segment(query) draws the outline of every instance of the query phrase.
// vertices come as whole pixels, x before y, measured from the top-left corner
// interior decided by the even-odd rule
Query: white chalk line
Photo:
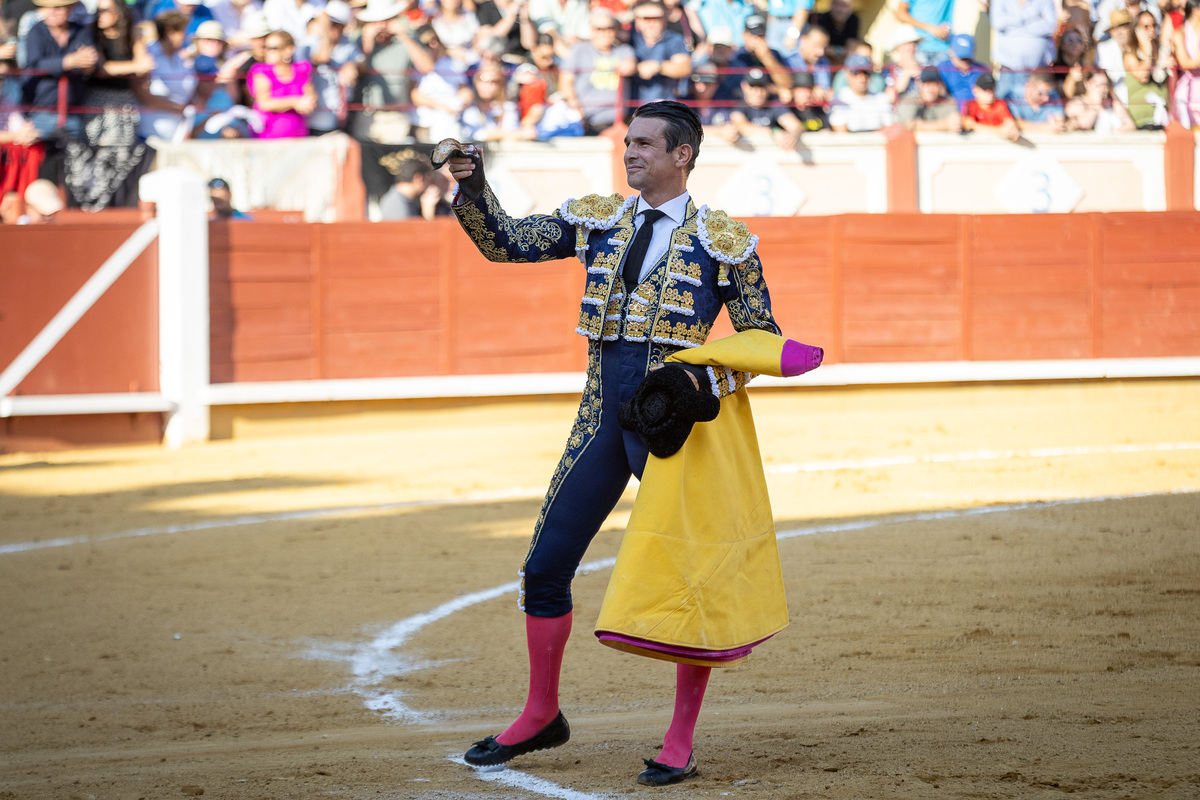
[[[308,656],[325,660],[348,660],[353,680],[350,689],[363,697],[365,706],[396,722],[430,722],[439,714],[409,709],[399,690],[379,688],[381,680],[445,663],[418,661],[398,651],[418,631],[459,611],[519,590],[519,583],[515,581],[457,598],[400,621],[344,657],[329,649],[308,651]],[[476,493],[451,498],[268,513],[177,525],[152,527],[99,535],[0,545],[0,555],[19,552],[136,537],[232,527],[273,522],[508,499],[540,498],[545,489],[511,489]],[[927,463],[955,463],[1023,458],[1200,449],[1200,443],[1183,442],[1137,445],[998,451],[973,451],[965,453],[821,461],[773,466],[768,472],[779,473],[842,470]],[[1099,502],[1195,491],[1191,488],[1167,492],[1017,503],[977,508],[927,512],[794,528],[777,532],[780,540],[815,534],[844,532],[912,522],[931,521],[1091,502]],[[561,800],[607,800],[606,796],[579,792],[528,774],[506,768],[499,770],[474,770],[477,777]],[[615,557],[581,564],[577,576],[614,566]],[[461,758],[449,759],[465,765]]]
[[[497,782],[509,786],[560,800],[610,800],[610,796],[583,792],[560,786],[547,780],[506,768],[476,768],[475,773],[476,777],[489,782]],[[469,767],[462,757],[451,757],[446,760]]]
[[[764,470],[769,474],[785,474],[863,469],[921,464],[982,462],[990,461],[1151,452],[1200,450],[1200,442],[1168,442],[1160,443],[1129,444],[999,450],[979,450],[954,453],[940,453],[816,461],[801,463],[786,463],[767,466]]]
[[[371,685],[371,680],[397,674],[395,670],[409,660],[394,651],[422,628],[466,608],[509,593],[515,595],[519,587],[518,581],[460,597],[443,604],[430,611],[400,621],[371,641],[358,648],[350,658],[355,679],[353,690],[366,698],[366,706],[397,722],[431,722],[434,715],[413,711],[402,701],[402,694],[393,689],[383,689]],[[1125,500],[1198,491],[1199,486],[1161,492],[1014,503],[974,508],[912,513],[840,523],[825,523],[777,531],[777,539],[784,540],[808,535],[854,531],[913,522],[935,521],[1088,503]],[[475,769],[475,776],[481,779],[500,782],[550,797],[577,800],[605,797],[576,792],[528,774],[506,768],[499,771],[492,769]],[[617,559],[607,558],[580,565],[576,576],[612,567]],[[462,758],[450,758],[454,762],[466,765]]]
[[[274,512],[200,521],[192,523],[149,527],[89,536],[55,538],[46,540],[0,544],[0,555],[138,537],[191,532],[274,522],[375,513],[387,511],[514,499],[538,499],[545,495],[545,487],[522,487],[491,491],[479,492],[448,498]],[[1200,441],[1045,448],[1022,450],[979,450],[954,453],[839,459],[770,465],[764,468],[768,474],[786,474],[863,469],[931,463],[964,463],[978,461],[1153,452],[1200,450]]]

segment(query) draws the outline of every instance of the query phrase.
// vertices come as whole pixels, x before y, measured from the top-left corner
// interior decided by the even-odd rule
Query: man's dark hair
[[[691,145],[692,155],[686,167],[689,172],[694,168],[703,136],[703,129],[698,116],[689,106],[674,100],[663,100],[648,103],[637,107],[633,114],[632,120],[640,117],[661,119],[664,121],[663,132],[667,151],[671,151],[683,144]]]
[[[431,166],[422,159],[410,158],[402,161],[397,169],[394,181],[396,183],[409,183],[419,174],[429,177],[433,171]]]
[[[154,18],[154,24],[159,38],[165,38],[168,33],[173,32],[185,31],[189,24],[189,18],[183,12],[173,9],[162,12]]]

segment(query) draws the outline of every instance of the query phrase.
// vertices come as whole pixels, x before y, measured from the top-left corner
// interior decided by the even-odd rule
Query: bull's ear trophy
[[[464,144],[452,138],[447,138],[438,143],[430,154],[430,160],[434,169],[441,169],[449,159],[457,155],[470,158],[474,162],[475,168],[470,176],[459,182],[460,191],[469,199],[474,200],[483,194],[485,182],[482,153],[476,145],[470,144]]]

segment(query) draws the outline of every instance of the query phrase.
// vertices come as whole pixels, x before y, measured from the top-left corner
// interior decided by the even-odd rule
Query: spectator
[[[10,22],[4,15],[0,15],[0,74],[6,73],[17,68],[18,43],[17,30],[17,25],[15,21]],[[6,99],[2,94],[0,100]],[[4,10],[7,11],[7,4]]]
[[[492,46],[498,48],[498,56],[517,54],[523,50],[520,43],[520,28],[519,21],[522,14],[528,15],[528,0],[482,0],[474,3],[476,16],[480,23],[480,30],[478,38],[481,54]]]
[[[954,0],[899,0],[896,12],[896,18],[900,23],[910,25],[917,29],[921,36],[917,56],[923,65],[933,65],[945,59],[949,50]]]
[[[813,7],[813,0],[767,0],[765,11],[767,22],[767,31],[766,36],[768,44],[771,48],[787,57],[797,54],[801,35],[808,25]]]
[[[291,34],[283,30],[275,30],[266,38],[266,63],[253,66],[249,74],[254,96],[254,108],[262,117],[262,128],[256,131],[259,138],[269,139],[302,137],[308,134],[306,117],[315,110],[317,101],[316,93],[311,80],[313,67],[308,61],[294,60],[295,44]]]
[[[690,85],[689,103],[696,112],[703,127],[724,130],[728,123],[733,104],[729,101],[716,99],[722,80],[717,67],[711,63],[705,63],[695,67],[689,81]]]
[[[134,90],[134,81],[140,86],[155,64],[139,39],[130,8],[121,0],[98,0],[92,35],[100,57],[95,70],[87,83],[83,103],[89,110],[82,116],[83,127],[82,136],[67,142],[64,180],[72,203],[90,211],[98,211],[111,205],[132,206],[137,202],[136,181],[145,170],[146,147],[138,140],[138,97]]]
[[[78,106],[83,98],[86,80],[100,59],[89,27],[70,18],[77,0],[35,0],[42,11],[42,21],[33,26],[25,41],[25,68],[38,74],[27,75],[23,83],[22,105],[55,108],[58,104],[59,76],[67,75],[67,106]],[[43,139],[49,137],[59,126],[57,113],[52,111],[32,111],[28,117]],[[64,132],[72,136],[79,136],[83,129],[78,115],[70,114],[63,125]]]
[[[694,64],[711,64],[716,68],[719,79],[714,100],[727,102],[740,101],[740,85],[742,74],[733,69],[732,60],[736,50],[731,32],[727,29],[719,28],[708,33],[707,38],[700,51],[695,54]]]
[[[616,43],[617,21],[608,11],[597,11],[591,17],[591,40],[577,42],[571,49],[560,73],[560,90],[566,102],[582,116],[587,134],[596,134],[612,125],[616,118],[616,110],[622,81],[631,77],[636,72],[636,58],[630,45]]]
[[[632,81],[632,97],[638,104],[665,99],[675,99],[680,95],[681,80],[690,77],[692,66],[691,58],[681,35],[665,30],[665,9],[658,0],[639,0],[634,7],[635,29],[632,39],[633,49],[637,60],[635,76]]]
[[[898,106],[898,121],[908,129],[915,132],[933,131],[962,132],[962,124],[957,102],[947,94],[939,71],[932,67],[926,67],[919,76],[917,95],[903,98]]]
[[[542,141],[559,136],[584,136],[584,128],[582,115],[569,106],[558,89],[561,73],[555,60],[553,48],[543,39],[541,46],[532,54],[534,64],[521,64],[516,71],[515,80],[519,87],[518,92],[521,120],[522,137]]]
[[[464,8],[462,0],[435,0],[434,12],[430,23],[450,56],[463,63],[470,63],[478,58],[473,52],[472,47],[480,30],[480,24],[473,9]]]
[[[696,12],[705,31],[710,34],[719,29],[727,32],[731,38],[730,46],[736,47],[741,45],[741,34],[745,27],[746,18],[758,12],[754,5],[746,0],[701,0]],[[636,19],[637,12],[635,4],[634,11]]]
[[[253,104],[253,93],[249,75],[250,69],[256,64],[266,64],[266,37],[271,33],[271,29],[264,15],[248,12],[243,18],[241,37],[247,42],[247,48],[238,53],[227,61],[224,68],[231,73],[236,80],[234,98],[237,103],[248,106]]]
[[[1085,81],[1082,93],[1068,102],[1064,108],[1067,130],[1093,131],[1100,133],[1115,133],[1136,130],[1136,125],[1123,105],[1112,97],[1110,80],[1105,72],[1097,71],[1089,75]]]
[[[130,147],[136,142],[136,132],[139,119],[133,81],[141,79],[152,71],[154,63],[138,34],[130,7],[122,0],[98,0],[92,34],[99,56],[96,68],[86,85],[84,105],[91,108],[103,108],[105,113],[85,115],[84,125],[87,137],[93,145],[116,145]]]
[[[1060,99],[1055,94],[1053,77],[1047,72],[1034,72],[1028,76],[1020,95],[1010,95],[1004,99],[1022,131],[1041,133],[1055,133],[1065,131],[1065,119]]]
[[[893,103],[899,102],[899,98],[917,94],[918,80],[923,68],[916,55],[920,35],[911,25],[899,25],[893,35],[891,49],[891,59],[884,71],[890,75],[889,94]]]
[[[1021,133],[1006,102],[997,98],[995,93],[996,83],[995,79],[991,74],[985,73],[977,77],[974,92],[974,98],[967,105],[961,116],[963,131],[984,131],[1015,142],[1021,139]]]
[[[435,60],[431,53],[414,39],[408,20],[400,14],[404,7],[392,0],[369,0],[366,8],[358,13],[358,19],[363,25],[361,42],[365,57],[364,76],[360,81],[361,99],[364,109],[351,127],[357,138],[386,143],[398,143],[410,140],[411,124],[407,108],[411,101],[411,72],[427,73],[433,69]]]
[[[829,44],[827,48],[827,54],[832,62],[836,64],[842,63],[846,55],[854,51],[855,46],[861,41],[859,16],[854,10],[852,0],[831,0],[829,10],[816,14],[813,24],[825,30],[829,37]]]
[[[1090,72],[1095,65],[1095,54],[1089,45],[1090,33],[1085,29],[1070,27],[1063,31],[1059,39],[1056,58],[1054,62],[1054,72],[1057,83],[1057,90],[1060,96],[1066,99],[1074,97],[1077,91],[1081,91],[1086,71]]]
[[[799,141],[803,126],[797,117],[785,106],[772,104],[769,91],[772,84],[772,77],[760,68],[752,68],[746,74],[742,82],[743,104],[730,112],[730,124],[737,132],[739,138],[754,139],[759,132],[769,132],[776,143],[785,150],[794,150]]]
[[[1142,11],[1150,11],[1155,17],[1157,23],[1161,23],[1161,12],[1158,7],[1157,3],[1151,2],[1148,7],[1144,0],[1099,0],[1095,6],[1095,14],[1093,19],[1097,20],[1093,32],[1093,38],[1100,43],[1110,36],[1113,12],[1123,9],[1128,15],[1131,20],[1135,20]]]
[[[193,64],[199,82],[195,98],[198,111],[193,135],[200,139],[223,138],[249,138],[252,134],[247,121],[252,113],[239,102],[243,95],[236,68],[225,59],[228,48],[224,30],[219,22],[211,20],[199,26],[193,38],[193,48],[196,54]]]
[[[1173,31],[1173,54],[1179,68],[1174,97],[1176,118],[1186,127],[1194,130],[1200,126],[1200,0],[1187,0],[1183,23]]]
[[[29,184],[25,191],[24,196],[26,211],[26,222],[18,222],[18,224],[47,224],[55,222],[56,216],[65,206],[60,194],[58,187],[48,180],[38,179]]]
[[[896,121],[892,106],[884,92],[870,92],[870,81],[874,71],[874,66],[869,58],[854,53],[845,60],[844,69],[849,72],[847,86],[835,95],[829,116],[832,129],[839,132],[862,132],[879,130]]]
[[[590,37],[589,21],[591,10],[587,0],[528,0],[528,10],[527,14],[533,33],[545,33],[552,30],[566,50],[577,41]],[[527,44],[525,49],[532,50],[532,44]]]
[[[210,10],[201,0],[160,0],[150,6],[149,19],[155,19],[160,15],[168,11],[175,11],[184,15],[187,20],[185,40],[185,44],[190,44],[195,32],[202,23],[214,19]]]
[[[432,219],[436,216],[449,214],[449,210],[442,201],[441,189],[435,181],[432,168],[426,159],[409,158],[402,161],[398,166],[393,186],[384,194],[379,203],[381,218],[387,221],[410,219]]]
[[[871,74],[869,91],[873,93],[887,91],[887,78],[877,70]],[[846,70],[840,69],[834,73],[832,81],[832,91],[834,96],[848,84],[848,74]],[[873,50],[867,42],[858,42],[855,46],[853,52],[868,59],[874,64]],[[890,93],[888,93],[890,103],[892,102]]]
[[[456,60],[447,53],[436,32],[430,26],[418,30],[418,39],[434,60],[433,68],[421,76],[411,93],[414,109],[413,120],[418,141],[438,142],[445,138],[460,138],[459,116],[472,99],[472,92],[466,76],[466,65]]]
[[[223,178],[213,178],[208,183],[209,196],[212,207],[212,211],[209,217],[210,221],[250,221],[252,217],[236,209],[232,202],[231,188]]]
[[[973,88],[980,74],[991,74],[991,68],[974,60],[975,42],[974,37],[968,34],[958,34],[952,38],[947,58],[935,65],[941,74],[947,91],[959,104],[961,110],[973,97]]]
[[[247,23],[258,17],[265,19],[262,9],[262,0],[210,0],[209,7],[214,20],[221,24],[230,51],[236,54],[250,47],[250,41],[245,31]]]
[[[1121,88],[1127,101],[1125,105],[1138,129],[1161,129],[1169,123],[1167,71],[1162,67],[1171,63],[1171,54],[1160,51],[1158,38],[1154,36],[1153,30],[1142,27],[1136,43],[1132,42],[1123,54],[1125,70],[1122,74]],[[1121,103],[1121,93],[1116,93],[1117,100]],[[1147,14],[1138,20],[1148,19]]]
[[[308,22],[319,13],[324,4],[321,0],[263,0],[263,12],[272,31],[285,31],[291,36],[293,41],[299,41],[306,36]]]
[[[784,56],[770,47],[766,40],[767,26],[766,19],[759,15],[752,15],[746,19],[746,26],[743,36],[743,46],[734,53],[730,63],[742,76],[752,69],[758,69],[766,73],[770,78],[771,83],[768,88],[785,103],[790,102],[792,76],[786,65]]]
[[[347,98],[356,85],[363,58],[362,52],[358,45],[346,36],[345,29],[351,19],[351,8],[342,0],[330,0],[314,21],[315,32],[301,44],[296,57],[313,65],[313,85],[317,100],[316,108],[306,121],[312,135],[319,135],[343,128],[347,117]]]
[[[502,70],[496,66],[484,66],[475,73],[472,83],[474,94],[472,102],[465,108],[461,116],[461,132],[464,140],[472,142],[489,141],[517,137],[520,127],[520,117],[516,104],[505,98],[505,80]]]
[[[824,108],[815,102],[814,95],[814,88],[815,84],[811,73],[798,73],[795,78],[793,89],[793,103],[794,113],[801,123],[805,131],[812,132],[830,129],[828,114]]]
[[[796,72],[808,72],[814,76],[814,96],[818,103],[827,103],[832,97],[832,79],[829,59],[824,55],[829,41],[829,35],[822,29],[816,26],[810,26],[802,35],[796,56],[789,58],[789,66]]]
[[[663,0],[666,16],[666,30],[681,35],[689,52],[694,53],[704,40],[705,36],[705,31],[694,8],[682,0]]]
[[[187,138],[195,112],[192,103],[195,98],[198,81],[184,48],[189,17],[178,11],[166,11],[154,19],[157,40],[147,45],[147,51],[155,64],[150,74],[148,84],[144,83],[134,86],[143,109],[139,124],[139,134],[144,138],[155,136],[168,141]]]
[[[990,0],[990,24],[995,33],[995,51],[992,59],[1001,70],[998,82],[998,92],[1002,96],[1014,91],[1023,84],[1028,74],[1053,63],[1055,56],[1054,35],[1058,27],[1056,0]]]
[[[1096,65],[1108,73],[1117,97],[1124,102],[1129,101],[1125,80],[1126,65],[1124,56],[1127,51],[1135,46],[1132,19],[1124,8],[1112,11],[1108,31],[1109,37],[1096,46]]]

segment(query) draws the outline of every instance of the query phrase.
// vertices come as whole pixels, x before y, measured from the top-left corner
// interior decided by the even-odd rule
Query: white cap
[[[351,18],[351,9],[349,5],[342,0],[329,0],[324,7],[323,12],[332,22],[344,25],[348,24]]]
[[[64,206],[56,186],[47,179],[37,179],[30,183],[24,192],[24,200],[27,205],[42,216],[51,216],[62,210]]]
[[[915,27],[909,24],[900,24],[895,28],[891,38],[891,49],[910,42],[920,41],[922,37]]]
[[[358,13],[359,22],[382,22],[396,17],[404,10],[404,6],[391,0],[368,0],[366,7]]]
[[[730,28],[724,26],[715,27],[706,38],[711,45],[722,45],[732,47],[736,47]]]
[[[272,29],[264,14],[260,12],[247,12],[243,18],[241,28],[241,33],[248,38],[252,39],[265,37],[271,33]]]

